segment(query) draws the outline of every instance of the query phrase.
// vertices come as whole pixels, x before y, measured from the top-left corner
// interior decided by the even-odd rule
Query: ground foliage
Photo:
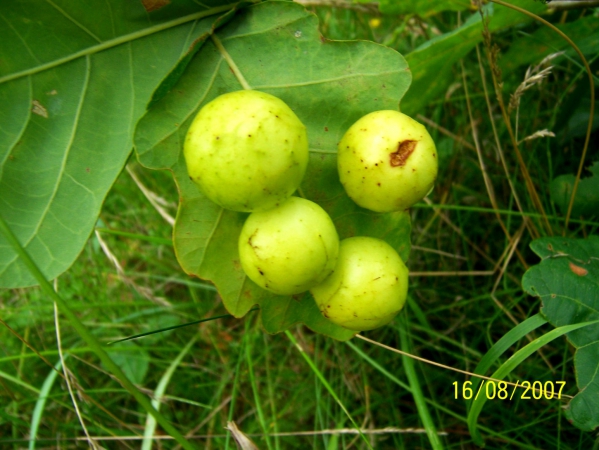
[[[461,374],[416,363],[411,373],[419,378],[418,390],[397,355],[356,340],[342,343],[292,324],[300,321],[325,334],[345,339],[337,330],[319,328],[317,315],[283,317],[275,310],[270,323],[250,308],[256,303],[268,309],[258,293],[241,306],[233,304],[211,284],[187,278],[180,269],[202,276],[196,259],[181,254],[187,203],[200,202],[204,211],[211,208],[184,178],[179,155],[185,120],[205,99],[193,98],[193,90],[177,91],[186,81],[215,87],[205,98],[240,88],[239,79],[226,66],[209,36],[215,31],[252,88],[266,90],[287,100],[307,124],[313,144],[306,196],[323,203],[345,234],[385,234],[394,224],[405,232],[412,223],[411,292],[402,320],[367,334],[373,339],[455,368],[471,371],[495,343],[540,310],[549,321],[490,362],[489,368],[500,369],[510,354],[559,327],[564,301],[594,306],[597,292],[582,287],[597,270],[585,237],[597,232],[591,176],[582,180],[565,240],[534,240],[543,234],[562,234],[569,189],[578,166],[588,113],[589,86],[574,53],[546,29],[496,4],[484,6],[500,60],[489,62],[481,33],[484,19],[465,2],[454,2],[445,12],[423,0],[410,11],[393,10],[392,2],[380,4],[385,15],[355,7],[305,6],[288,3],[241,4],[178,2],[147,12],[140,4],[112,1],[76,7],[52,2],[30,11],[22,4],[2,3],[0,14],[12,26],[1,28],[0,64],[0,212],[50,280],[62,273],[54,287],[102,342],[226,314],[225,307],[244,320],[227,317],[186,328],[171,329],[128,343],[113,344],[111,352],[130,378],[162,399],[161,412],[183,432],[206,436],[193,441],[201,447],[232,448],[233,442],[221,433],[228,420],[233,420],[263,448],[367,448],[365,441],[344,434],[300,435],[296,432],[351,427],[346,414],[324,386],[323,378],[355,421],[367,429],[395,426],[404,430],[370,437],[373,448],[428,448],[433,441],[415,430],[425,425],[421,402],[427,405],[442,446],[461,448],[472,444],[466,421],[466,403],[453,383],[466,381]],[[65,322],[59,332],[80,409],[76,412],[64,380],[51,366],[61,369],[52,304],[36,288],[4,290],[0,295],[0,377],[1,381],[0,438],[5,446],[23,447],[26,437],[37,437],[37,446],[66,445],[83,432],[77,415],[93,436],[139,436],[150,428],[140,407],[103,370],[89,349]],[[439,150],[441,173],[429,203],[418,204],[406,217],[387,218],[373,227],[370,216],[355,212],[352,221],[342,217],[355,206],[330,194],[338,191],[328,151],[344,128],[363,111],[400,103],[403,111],[428,120]],[[592,448],[594,435],[586,431],[596,426],[593,400],[595,339],[590,326],[546,345],[521,362],[509,375],[508,381],[566,381],[566,394],[576,396],[565,415],[562,408],[569,400],[488,401],[477,422],[490,448]],[[537,65],[552,51],[565,50],[547,76],[518,94],[519,104],[508,113],[544,210],[530,197],[497,102],[490,72],[496,75],[506,104],[525,78],[527,65]],[[570,33],[597,71],[596,10],[551,13],[543,3],[521,0],[512,2],[540,14]],[[5,287],[30,286],[32,279],[0,236],[0,280]],[[326,84],[321,79],[345,50],[350,67],[361,68],[346,86],[339,80]],[[179,206],[173,252],[170,229],[125,171],[114,183],[125,162],[166,218]],[[273,29],[239,31],[263,23],[250,20],[268,8]],[[235,263],[230,241],[199,238],[196,246],[225,241],[227,272]],[[128,157],[134,138],[140,162],[146,167],[171,169],[177,182],[165,171],[146,171]],[[232,215],[220,232],[233,236],[242,216]],[[290,328],[298,343],[262,332]],[[547,241],[577,248],[547,255]],[[252,60],[252,50],[268,45],[271,58]],[[168,121],[159,115],[172,113],[176,97],[184,106]],[[326,64],[302,59],[326,51]],[[233,291],[244,284],[238,280],[217,282]],[[283,66],[279,57],[291,48],[295,57]],[[384,44],[335,42],[329,40],[365,39]],[[544,128],[556,135],[525,140]],[[410,246],[400,239],[395,244],[407,257]],[[413,83],[401,78],[407,60]],[[374,90],[380,84],[393,87],[394,94]],[[153,136],[143,125],[155,115]],[[568,184],[555,194],[553,186],[565,179]],[[510,171],[505,173],[499,155],[504,154]],[[596,312],[569,321],[592,320]],[[309,367],[301,355],[308,355],[315,365]],[[596,131],[589,148],[598,148]],[[592,173],[593,153],[585,164]],[[361,62],[349,57],[363,51]]]

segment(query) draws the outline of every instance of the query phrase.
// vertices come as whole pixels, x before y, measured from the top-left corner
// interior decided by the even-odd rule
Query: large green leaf
[[[148,14],[139,1],[99,0],[77,2],[64,0],[51,2],[0,2],[0,166],[0,212],[47,278],[52,279],[70,267],[89,236],[97,219],[103,200],[130,154],[134,127],[156,87],[196,39],[206,32],[207,22],[200,28],[196,22],[198,18],[231,10],[231,6],[220,0],[217,7],[201,6],[191,0],[179,2]],[[0,288],[33,285],[35,281],[4,238],[0,236]]]
[[[402,111],[407,114],[414,115],[421,111],[424,106],[444,95],[446,90],[456,77],[452,75],[453,66],[483,41],[483,25],[480,13],[477,11],[471,15],[465,23],[457,29],[432,39],[410,53],[406,57],[414,76],[412,86],[402,103]],[[530,18],[518,12],[499,5],[489,3],[483,7],[484,16],[489,20],[488,28],[492,32],[517,24],[530,21]],[[532,2],[528,0],[514,0],[510,3],[538,14],[546,8],[541,2]]]
[[[599,320],[599,236],[593,236],[586,239],[575,239],[556,237],[536,239],[531,245],[532,250],[542,258],[541,263],[530,268],[525,274],[522,281],[524,289],[532,295],[540,297],[542,302],[541,312],[553,326],[558,327]],[[569,404],[566,413],[576,426],[584,430],[593,430],[599,426],[599,325],[592,325],[567,334],[568,339],[577,350],[574,359],[577,383],[580,391]]]
[[[208,201],[189,179],[181,151],[184,138],[191,121],[200,107],[222,93],[242,89],[242,85],[229,65],[234,64],[251,88],[274,94],[287,103],[307,127],[310,145],[310,163],[301,190],[306,197],[322,205],[332,217],[342,238],[355,235],[367,235],[383,238],[392,244],[406,260],[409,253],[410,220],[407,213],[376,214],[357,207],[346,195],[338,179],[336,164],[336,145],[347,128],[362,115],[379,109],[396,109],[410,82],[411,76],[404,58],[395,51],[368,41],[334,42],[323,39],[318,32],[317,18],[298,4],[287,2],[266,2],[246,8],[216,34],[221,49],[210,39],[188,65],[178,84],[161,100],[154,104],[140,121],[136,131],[135,144],[141,164],[154,169],[170,169],[174,174],[180,193],[180,203],[174,233],[174,243],[178,259],[185,272],[215,282],[227,310],[238,318],[245,315],[253,305],[260,304],[262,323],[268,332],[279,332],[296,323],[304,323],[314,330],[341,339],[348,339],[353,333],[332,324],[323,318],[309,294],[292,297],[276,296],[261,289],[246,277],[239,263],[237,240],[247,214],[227,211]]]

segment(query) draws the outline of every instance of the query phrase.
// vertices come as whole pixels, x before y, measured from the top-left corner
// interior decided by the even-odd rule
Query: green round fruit
[[[189,175],[209,199],[226,209],[249,212],[269,209],[289,198],[299,185],[305,173],[309,156],[306,128],[292,110],[281,100],[269,94],[251,90],[244,90],[224,94],[206,104],[199,112],[191,124],[184,143],[184,154]]]
[[[349,197],[362,207],[378,212],[402,211],[409,208],[428,194],[434,185],[438,168],[436,147],[425,127],[405,114],[390,109],[367,114],[352,125],[338,144],[338,168],[340,179]]]
[[[310,290],[322,314],[332,322],[346,328],[357,331],[371,330],[389,323],[403,307],[407,297],[408,281],[408,269],[396,251],[384,241],[369,237],[353,237],[341,241],[337,265],[332,275],[323,282]]]
[[[263,288],[279,295],[292,295],[306,291],[323,280],[332,273],[336,263],[339,249],[339,238],[335,227],[329,216],[319,205],[303,198],[291,197],[279,206],[266,211],[252,213],[245,222],[239,238],[239,251],[242,268],[249,278]]]

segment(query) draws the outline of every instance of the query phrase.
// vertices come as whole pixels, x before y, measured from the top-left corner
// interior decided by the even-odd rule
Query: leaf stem
[[[245,90],[252,90],[252,87],[248,83],[232,58],[226,50],[219,38],[215,34],[211,34],[211,38],[224,59],[225,59],[231,70],[239,82]]]

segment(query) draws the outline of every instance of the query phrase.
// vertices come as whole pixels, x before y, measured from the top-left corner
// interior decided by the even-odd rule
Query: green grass
[[[225,428],[231,420],[262,449],[359,449],[476,448],[467,427],[467,401],[455,397],[454,382],[461,384],[469,378],[449,368],[473,372],[485,353],[517,324],[505,313],[507,309],[518,324],[539,311],[539,301],[523,293],[519,282],[526,268],[539,260],[528,248],[533,236],[526,228],[503,276],[412,276],[407,312],[388,326],[363,334],[368,338],[448,367],[433,366],[357,339],[342,344],[299,326],[278,335],[265,335],[254,311],[241,320],[228,317],[212,285],[186,276],[179,267],[170,240],[172,230],[124,170],[105,201],[97,231],[122,268],[119,274],[93,234],[74,265],[56,281],[57,291],[93,336],[102,343],[217,316],[225,317],[149,335],[130,342],[104,347],[132,361],[135,357],[147,362],[147,371],[140,371],[141,363],[127,369],[147,395],[160,390],[160,412],[198,448],[233,449],[236,445]],[[52,369],[59,364],[55,319],[51,299],[38,287],[0,292],[0,369],[0,448],[32,448],[27,439],[37,424],[35,448],[76,448],[85,436],[63,377]],[[413,249],[409,263],[411,272],[492,271],[509,245],[486,191],[476,152],[431,128],[439,149],[442,170],[430,204],[422,203],[413,208]],[[555,175],[576,172],[583,137],[570,135],[561,122],[571,88],[585,96],[579,63],[562,58],[546,81],[527,91],[522,99],[517,126],[521,138],[542,129],[556,130],[557,137],[532,140],[522,145],[524,157],[555,234],[562,234],[563,214],[552,204],[547,187]],[[141,448],[148,415],[110,374],[64,316],[59,314],[61,342],[81,418],[90,434],[104,448]],[[477,422],[489,448],[556,449],[590,449],[597,445],[594,434],[580,431],[566,420],[560,400],[487,400]],[[331,39],[373,39],[407,53],[430,38],[423,30],[449,31],[457,25],[457,14],[445,12],[427,18],[383,17],[376,28],[370,20],[378,16],[346,9],[318,7],[323,33]],[[489,178],[493,184],[501,219],[512,236],[523,224],[497,153],[475,51],[464,60],[467,88]],[[507,377],[506,381],[566,381],[565,394],[576,395],[572,347],[560,336],[521,362]],[[452,94],[429,105],[421,114],[468,142],[473,144],[465,92],[461,84]],[[527,193],[493,95],[488,62],[482,57],[495,124],[526,216],[542,232],[542,219]],[[145,186],[165,200],[165,210],[174,217],[178,196],[170,173],[144,170],[132,159],[130,164]],[[599,218],[573,218],[566,234],[580,238],[597,232]],[[522,81],[526,67],[503,75],[505,99]],[[495,37],[504,52],[520,34],[508,31]],[[496,371],[505,361],[506,355],[493,359],[486,374]],[[153,448],[177,448],[174,440],[158,439]],[[528,335],[535,340],[553,329],[547,324]],[[508,351],[509,355],[530,342],[523,337]],[[454,84],[463,82],[459,64],[454,69]],[[534,32],[538,25],[526,25],[521,32]],[[595,132],[590,148],[597,148],[599,138]],[[575,20],[575,12],[565,18]]]

